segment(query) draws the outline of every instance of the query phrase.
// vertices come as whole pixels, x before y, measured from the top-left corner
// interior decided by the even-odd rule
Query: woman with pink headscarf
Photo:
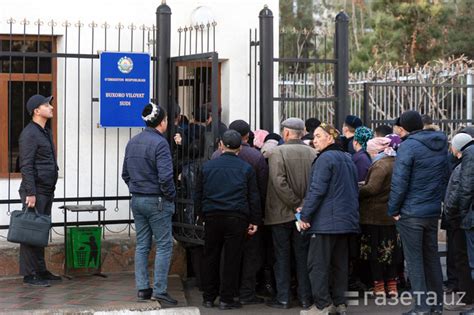
[[[369,261],[374,288],[374,294],[377,296],[385,296],[386,292],[391,296],[398,296],[397,283],[397,266],[402,257],[400,240],[395,225],[393,218],[387,215],[388,203],[392,176],[396,153],[396,149],[400,143],[400,138],[396,135],[389,135],[385,137],[377,137],[372,139],[367,142],[367,153],[372,157],[372,164],[368,171],[365,183],[360,188],[360,221],[362,233],[361,238],[361,259]]]

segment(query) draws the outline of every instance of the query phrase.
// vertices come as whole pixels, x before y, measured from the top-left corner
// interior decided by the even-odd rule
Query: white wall
[[[57,74],[58,160],[61,172],[56,192],[56,197],[71,196],[90,196],[92,176],[92,195],[102,197],[104,190],[108,196],[120,195],[127,195],[129,191],[121,179],[117,180],[120,175],[125,145],[130,137],[139,132],[139,128],[118,130],[112,127],[106,130],[95,127],[99,120],[99,103],[91,103],[91,98],[99,96],[99,61],[87,59],[82,60],[58,58]],[[156,8],[162,3],[158,1],[141,0],[129,1],[105,0],[61,1],[8,0],[0,2],[0,34],[10,34],[10,25],[6,22],[10,17],[17,21],[13,25],[13,34],[23,34],[24,26],[19,22],[25,18],[29,23],[26,27],[26,34],[38,34],[38,27],[35,21],[39,19],[45,23],[40,26],[40,34],[51,35],[51,28],[47,22],[53,20],[57,23],[54,33],[58,36],[58,52],[64,52],[66,47],[66,31],[64,25],[66,20],[70,22],[67,33],[67,52],[92,54],[105,49],[112,51],[131,51],[132,47],[129,27],[133,23],[137,28],[134,32],[133,51],[142,51],[143,46],[141,24],[150,28],[156,23]],[[222,102],[224,122],[248,118],[249,29],[258,27],[258,14],[266,3],[274,14],[274,28],[275,56],[278,56],[278,0],[170,0],[166,2],[172,10],[171,56],[176,55],[178,50],[178,27],[191,25],[191,14],[198,6],[207,6],[212,10],[216,23],[216,49],[222,62]],[[128,219],[128,202],[119,202],[117,212],[115,202],[107,202],[107,219]],[[11,180],[10,189],[6,180],[0,180],[0,199],[18,198],[19,179]],[[9,218],[6,214],[7,205],[2,205],[0,209],[0,225],[8,224]],[[56,210],[58,205],[54,205],[53,221],[62,222],[62,213]],[[118,44],[118,26],[119,22],[123,24],[120,48]],[[110,26],[105,44],[103,25],[106,21]],[[99,26],[94,29],[94,43],[92,47],[92,30],[89,25],[93,21]],[[95,219],[97,215],[83,214],[80,219]],[[145,43],[152,38],[151,31],[145,31]],[[78,46],[79,29],[77,25],[80,20],[82,24],[80,31],[80,50]],[[277,87],[277,70],[275,66],[275,92]],[[143,50],[150,51],[152,47],[145,44]],[[80,132],[80,142],[78,146],[78,123]],[[278,123],[278,111],[275,115],[276,127]],[[104,189],[104,164],[106,176]],[[91,156],[91,144],[95,151]],[[108,152],[104,162],[104,150]],[[119,147],[117,164],[117,142]],[[67,182],[63,180],[65,170]],[[64,124],[66,114],[67,128]],[[12,205],[12,209],[20,207]],[[71,221],[76,216],[70,216]]]

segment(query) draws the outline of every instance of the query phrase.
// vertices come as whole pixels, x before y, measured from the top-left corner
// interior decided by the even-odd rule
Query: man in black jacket
[[[466,293],[462,298],[462,302],[471,306],[461,305],[446,305],[445,309],[453,311],[467,310],[473,306],[474,300],[474,282],[471,278],[471,271],[469,265],[467,244],[465,231],[461,228],[462,224],[462,220],[465,215],[459,208],[460,195],[461,163],[463,156],[463,149],[473,140],[471,136],[465,133],[459,133],[451,140],[451,149],[454,156],[459,160],[458,164],[452,173],[447,188],[444,202],[446,219],[451,229],[452,247],[447,249],[452,250],[456,276],[458,280],[459,290]]]
[[[19,165],[22,176],[22,180],[19,191],[22,202],[28,208],[36,208],[37,213],[51,215],[51,211],[58,174],[58,168],[51,130],[46,125],[47,121],[53,117],[53,107],[50,103],[54,97],[45,97],[38,94],[31,96],[26,105],[27,112],[32,116],[32,120],[22,131],[19,138]],[[54,275],[46,269],[44,257],[44,247],[39,247],[22,244],[20,246],[20,274],[24,276],[23,283],[33,286],[49,286],[49,280],[61,280],[61,277]]]
[[[224,133],[220,144],[223,154],[218,158],[205,163],[199,175],[195,197],[195,207],[198,213],[203,215],[205,226],[205,240],[202,285],[204,290],[203,297],[203,306],[212,307],[217,296],[220,296],[219,309],[230,309],[242,307],[239,302],[234,302],[234,295],[237,290],[242,249],[244,239],[246,235],[254,235],[257,231],[257,226],[261,224],[261,210],[258,190],[254,188],[257,186],[255,171],[248,163],[237,157],[241,144],[241,136],[236,130],[229,130]],[[219,283],[219,269],[222,250],[224,250],[224,257],[221,283]]]

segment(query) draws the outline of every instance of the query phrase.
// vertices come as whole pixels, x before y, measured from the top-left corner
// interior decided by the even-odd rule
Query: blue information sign
[[[100,57],[100,123],[101,127],[144,127],[145,125],[141,117],[142,111],[145,105],[149,103],[150,99],[150,55],[146,53],[101,52]]]

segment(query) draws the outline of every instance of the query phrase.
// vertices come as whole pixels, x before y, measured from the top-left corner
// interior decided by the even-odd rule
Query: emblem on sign
[[[126,56],[123,57],[118,60],[118,67],[119,71],[125,74],[127,74],[131,72],[133,68],[133,63],[132,59]]]

